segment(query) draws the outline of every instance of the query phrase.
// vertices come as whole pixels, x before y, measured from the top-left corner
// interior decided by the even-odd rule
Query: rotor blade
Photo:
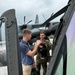
[[[67,9],[69,5],[69,4],[63,8],[56,13],[44,22],[42,25],[44,25],[48,23],[50,23],[48,22],[54,19],[65,12]]]

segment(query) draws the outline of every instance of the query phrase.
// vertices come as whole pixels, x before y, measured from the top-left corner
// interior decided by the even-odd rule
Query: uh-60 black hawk
[[[56,30],[54,35],[53,46],[52,46],[52,50],[53,50],[53,56],[51,58],[49,64],[46,75],[75,75],[75,0],[69,0],[68,4],[63,8],[61,10],[54,14],[52,17],[49,18],[46,22],[44,22],[42,25],[49,22],[49,21],[53,20],[55,18],[64,13],[63,17],[61,19],[57,29]],[[22,75],[22,66],[21,67],[20,52],[19,52],[19,39],[18,39],[18,28],[17,28],[17,22],[16,23],[15,10],[14,9],[12,9],[5,12],[5,13],[2,14],[2,16],[0,17],[1,22],[5,22],[5,35],[7,36],[5,37],[6,38],[6,55],[7,55],[7,64],[6,65],[7,65],[7,75]],[[50,35],[51,33],[53,33],[54,30],[53,29],[55,28],[51,29],[44,30],[46,33],[47,36]],[[32,39],[34,39],[36,37],[36,35],[38,35],[39,34],[39,31],[35,32],[32,33]],[[5,57],[0,54],[1,56],[0,57],[2,56],[4,59],[1,58],[2,60],[0,61],[2,63],[2,65],[5,65],[3,64],[4,62],[3,60],[6,59],[4,58]],[[2,67],[0,67],[1,69]],[[3,23],[2,24],[3,25]],[[3,45],[1,44],[1,45]],[[3,61],[3,63],[2,62]],[[53,30],[53,31],[52,30]],[[20,36],[21,37],[21,36]]]

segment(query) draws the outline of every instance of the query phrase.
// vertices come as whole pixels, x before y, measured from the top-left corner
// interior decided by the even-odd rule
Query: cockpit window
[[[68,28],[66,32],[66,34],[64,38],[63,42],[60,49],[64,49],[65,50],[63,55],[62,56],[62,57],[57,68],[55,75],[75,75],[75,68],[74,70],[75,66],[75,11],[74,13],[71,20]],[[65,55],[64,56],[64,54],[65,54]]]
[[[67,39],[67,75],[75,75],[75,11],[73,15],[70,23],[66,33]]]

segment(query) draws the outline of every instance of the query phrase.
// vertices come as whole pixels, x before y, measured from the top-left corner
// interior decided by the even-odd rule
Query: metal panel
[[[22,75],[22,71],[21,62],[19,50],[18,34],[17,25],[15,14],[15,11],[16,10],[13,9],[9,10],[4,13],[3,14],[1,17],[4,17],[5,22],[5,26],[6,38],[6,47],[7,51],[6,49],[7,53],[7,57],[8,69],[8,75]]]

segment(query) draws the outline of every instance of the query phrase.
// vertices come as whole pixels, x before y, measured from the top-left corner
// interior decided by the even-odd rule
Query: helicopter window
[[[65,56],[66,58],[64,59],[64,57],[62,57],[59,64],[57,69],[55,75],[75,75],[75,69],[74,68],[75,68],[75,11],[70,22],[71,20],[68,28],[66,32],[66,40],[63,40],[66,41],[66,43],[62,44],[62,47],[64,45],[64,48],[61,48],[61,49],[65,49],[66,56]],[[64,44],[66,44],[64,45]],[[67,45],[65,46],[65,45]],[[63,61],[65,61],[63,62]],[[66,48],[65,48],[66,47]],[[64,55],[63,56],[64,56]]]
[[[67,58],[67,75],[75,75],[75,11],[74,13],[71,20],[70,24],[66,33],[67,37],[67,53],[68,51]]]
[[[63,55],[60,61],[59,65],[55,74],[56,75],[63,75]]]
[[[6,54],[7,56],[6,51],[6,46],[5,33],[5,24],[3,22],[2,25],[0,28],[0,75],[8,75],[7,70],[7,59],[6,56],[7,58]]]
[[[67,61],[66,62],[67,54],[67,40],[66,35],[64,38],[61,46],[60,49],[63,53],[62,58],[61,56],[59,63],[58,61],[59,64],[56,71],[55,75],[65,75],[66,71],[66,67]],[[65,51],[65,52],[62,51],[66,50]]]

